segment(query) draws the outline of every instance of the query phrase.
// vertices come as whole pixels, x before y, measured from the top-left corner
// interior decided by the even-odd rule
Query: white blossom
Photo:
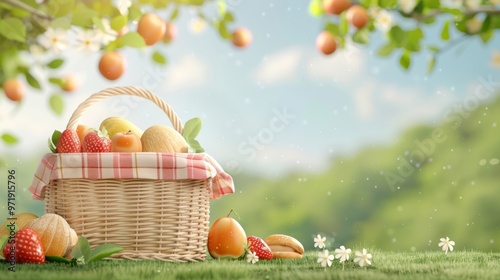
[[[248,263],[254,264],[259,261],[259,257],[257,256],[255,252],[249,251],[246,256],[247,258],[247,262],[250,262]]]
[[[322,264],[321,265],[322,267],[326,267],[326,266],[330,267],[332,264],[333,259],[334,261],[334,256],[330,254],[328,250],[324,250],[323,252],[319,252],[317,262]]]
[[[354,262],[359,264],[362,267],[366,265],[371,265],[372,254],[368,253],[366,249],[364,249],[360,252],[361,251],[356,251],[355,254]]]
[[[378,8],[372,8],[370,11],[375,21],[375,24],[376,28],[386,32],[390,30],[394,23],[393,18],[390,12],[384,9]]]
[[[453,246],[455,246],[455,242],[450,240],[449,237],[445,237],[447,238],[440,238],[440,240],[441,242],[437,245],[442,248],[443,251],[445,251],[445,255],[448,251],[453,251]]]
[[[112,2],[113,6],[117,8],[122,15],[128,15],[128,8],[132,6],[132,1],[130,0],[112,0]]]
[[[190,29],[192,33],[196,34],[200,33],[204,31],[206,27],[206,23],[203,19],[197,18],[198,19],[191,20],[189,25],[189,29]]]
[[[49,27],[45,32],[38,37],[38,43],[46,49],[51,51],[56,54],[58,54],[64,50],[68,47],[68,43],[67,34],[66,30],[58,28],[54,29]]]
[[[417,4],[417,1],[415,0],[399,0],[399,5],[401,9],[404,13],[409,14],[413,11]]]
[[[317,237],[314,238],[314,247],[319,247],[317,248],[321,249],[325,248],[325,245],[326,237],[321,237],[320,233],[319,235],[318,233]]]
[[[335,258],[339,259],[340,262],[344,262],[349,259],[349,257],[351,253],[351,249],[346,249],[345,246],[340,246],[340,248],[335,249],[334,254],[335,252]]]
[[[93,53],[99,51],[100,47],[101,47],[100,42],[99,36],[98,36],[96,31],[94,30],[89,30],[79,29],[79,31],[77,31],[76,40],[76,44],[77,42],[76,48],[78,51],[82,51],[88,53]]]
[[[99,36],[100,42],[102,45],[106,45],[110,42],[115,40],[119,33],[111,28],[109,19],[105,18],[102,19],[102,23],[105,30],[97,29],[97,35]]]

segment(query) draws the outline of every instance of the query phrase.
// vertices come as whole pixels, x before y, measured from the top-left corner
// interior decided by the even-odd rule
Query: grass
[[[366,268],[361,268],[350,260],[346,262],[344,271],[341,264],[336,260],[330,268],[322,268],[316,261],[318,252],[307,252],[301,260],[283,260],[261,261],[252,265],[243,260],[214,260],[209,258],[205,262],[187,263],[176,263],[153,261],[104,260],[81,267],[73,267],[60,263],[47,263],[43,265],[23,264],[16,264],[16,272],[8,272],[9,265],[3,260],[0,264],[2,279],[34,279],[38,280],[47,279],[107,279],[146,279],[150,280],[163,279],[281,279],[403,279],[500,279],[500,253],[491,253],[472,251],[456,251],[446,254],[440,251],[432,252],[395,252],[373,251],[373,265]]]

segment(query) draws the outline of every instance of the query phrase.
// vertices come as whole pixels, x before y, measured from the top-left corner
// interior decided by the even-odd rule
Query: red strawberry
[[[85,152],[110,152],[111,150],[111,141],[108,137],[104,136],[103,136],[96,130],[89,130],[87,134],[85,136],[83,140],[82,147],[82,151]]]
[[[259,259],[271,260],[273,257],[272,251],[264,240],[258,237],[254,236],[248,236],[247,238],[248,250],[249,250],[257,255]]]
[[[78,136],[76,131],[71,129],[65,129],[62,133],[56,145],[56,152],[61,153],[77,153],[81,152],[81,144]]]
[[[45,256],[44,249],[41,242],[40,238],[36,232],[29,228],[24,228],[15,233],[14,238],[7,241],[3,250],[3,255],[8,262],[25,263],[36,263],[40,264],[45,262]],[[9,242],[14,241],[11,243]]]

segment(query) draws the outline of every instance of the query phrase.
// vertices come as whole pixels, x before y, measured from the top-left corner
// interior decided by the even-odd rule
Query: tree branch
[[[25,10],[38,17],[45,20],[53,20],[53,17],[49,15],[48,15],[40,10],[38,10],[35,8],[23,2],[16,0],[1,0],[1,2],[3,2],[15,7]]]
[[[484,7],[480,7],[476,9],[467,9],[462,13],[466,16],[472,16],[477,14],[482,13],[490,15],[500,15],[500,10],[497,9],[493,6],[488,6]],[[410,14],[410,17],[418,21],[425,21],[429,19],[431,19],[441,14],[444,14],[448,12],[446,10],[438,9],[434,9],[429,11],[429,12],[425,14],[415,13]]]

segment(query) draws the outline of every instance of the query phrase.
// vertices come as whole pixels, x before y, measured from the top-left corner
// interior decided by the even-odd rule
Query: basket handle
[[[160,98],[147,89],[131,86],[122,86],[120,87],[114,87],[105,89],[99,92],[93,94],[81,103],[76,109],[73,113],[67,125],[67,129],[76,129],[80,118],[87,109],[94,104],[106,98],[114,96],[126,95],[133,96],[141,97],[147,99],[151,101],[166,113],[173,126],[178,132],[182,134],[183,125],[177,115],[171,107]]]

